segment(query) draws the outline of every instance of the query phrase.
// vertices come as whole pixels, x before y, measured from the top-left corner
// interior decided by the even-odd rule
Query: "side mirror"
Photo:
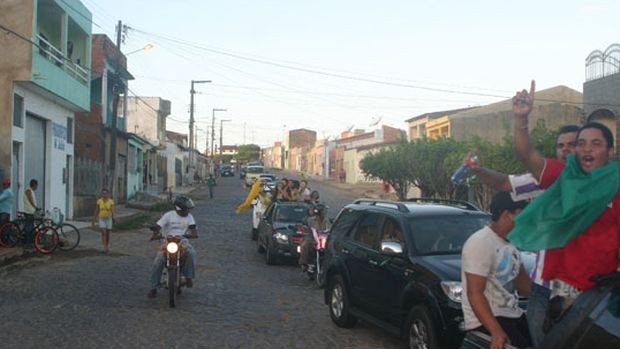
[[[381,252],[385,254],[394,256],[398,256],[403,254],[403,248],[400,242],[391,240],[385,240],[381,241]]]

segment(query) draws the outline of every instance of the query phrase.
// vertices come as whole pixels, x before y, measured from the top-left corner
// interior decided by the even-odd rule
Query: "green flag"
[[[574,155],[569,155],[564,169],[559,177],[544,193],[539,196],[518,215],[515,220],[515,227],[507,238],[522,250],[539,250],[562,247],[585,230],[603,213],[618,191],[620,170],[617,162],[611,161],[606,165],[594,169],[589,173],[583,173]]]

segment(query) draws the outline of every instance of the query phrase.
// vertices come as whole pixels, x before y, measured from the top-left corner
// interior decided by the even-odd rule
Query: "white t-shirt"
[[[521,265],[520,253],[515,246],[499,237],[496,233],[487,226],[473,234],[465,243],[462,253],[462,269],[461,273],[463,290],[462,299],[462,306],[465,322],[465,330],[471,330],[482,325],[472,309],[467,296],[467,284],[465,272],[486,277],[487,279],[484,294],[490,305],[493,315],[497,317],[519,318],[524,311],[518,307],[518,298],[516,292],[515,280],[518,276]]]
[[[188,233],[189,226],[196,224],[193,217],[190,213],[185,217],[178,215],[176,211],[169,211],[162,216],[156,223],[162,228],[164,236],[183,236],[187,231]]]

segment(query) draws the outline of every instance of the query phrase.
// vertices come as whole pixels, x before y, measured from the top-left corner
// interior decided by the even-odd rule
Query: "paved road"
[[[316,290],[294,265],[267,266],[250,237],[250,211],[238,216],[233,211],[245,194],[238,178],[224,178],[219,180],[214,199],[208,199],[203,189],[193,192],[197,205],[194,214],[201,229],[200,239],[192,241],[199,255],[196,280],[194,289],[184,289],[176,308],[170,309],[163,291],[155,300],[147,299],[149,269],[154,255],[155,244],[147,241],[150,232],[146,229],[113,233],[110,255],[100,254],[96,234],[85,230],[85,243],[76,251],[62,254],[58,252],[51,257],[30,259],[0,269],[0,315],[4,324],[0,333],[1,348],[147,348],[398,348],[398,340],[378,328],[362,323],[352,329],[341,329],[332,324],[322,298],[322,291]],[[341,205],[351,201],[354,195],[311,182],[331,208],[330,216],[335,216]]]

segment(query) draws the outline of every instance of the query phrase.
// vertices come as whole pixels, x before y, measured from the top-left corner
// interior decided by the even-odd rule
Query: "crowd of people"
[[[618,191],[620,173],[618,164],[610,160],[614,154],[614,141],[612,132],[602,124],[591,121],[582,126],[568,125],[561,128],[557,139],[555,159],[546,159],[533,148],[528,131],[528,116],[533,110],[535,98],[535,84],[532,80],[531,90],[518,92],[513,99],[515,154],[530,173],[521,175],[507,175],[478,166],[473,171],[482,182],[498,190],[491,203],[492,221],[490,225],[472,235],[463,248],[462,259],[463,309],[466,329],[482,331],[491,335],[491,349],[498,349],[509,343],[519,348],[560,348],[578,324],[588,294],[595,291],[594,277],[620,270],[620,195]],[[530,276],[523,268],[519,250],[537,251],[536,262]],[[518,307],[518,294],[529,298],[527,314]],[[464,161],[470,163],[471,152]]]

